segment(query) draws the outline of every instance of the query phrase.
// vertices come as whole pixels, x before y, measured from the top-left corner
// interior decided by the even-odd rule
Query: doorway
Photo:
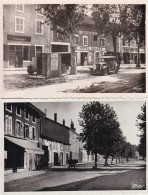
[[[60,153],[61,165],[63,165],[63,153],[61,151]]]
[[[85,65],[87,62],[87,52],[81,52],[81,65]]]
[[[54,166],[58,166],[59,165],[58,160],[58,153],[54,152]]]
[[[128,53],[123,53],[123,63],[125,64],[129,64],[130,62],[129,63],[130,58],[130,54]]]

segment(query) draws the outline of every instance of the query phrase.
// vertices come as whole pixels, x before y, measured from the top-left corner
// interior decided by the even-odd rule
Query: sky
[[[115,100],[111,101],[99,101],[104,104],[109,104],[115,111],[117,115],[120,125],[121,130],[123,131],[123,135],[126,136],[126,140],[132,144],[134,144],[138,145],[139,143],[139,137],[136,135],[140,134],[140,131],[138,131],[138,127],[136,125],[137,116],[141,113],[141,108],[145,102],[146,101],[140,100],[125,100],[119,101]],[[57,101],[59,102],[47,102],[37,103],[33,102],[34,105],[43,111],[45,111],[46,108],[47,110],[47,117],[54,120],[54,113],[57,113],[57,122],[61,123],[62,124],[63,123],[63,119],[65,119],[65,125],[69,127],[70,127],[71,119],[73,120],[75,128],[77,133],[81,133],[81,126],[80,126],[78,121],[79,117],[79,112],[81,112],[82,108],[83,105],[88,103],[91,101],[80,101],[62,102]]]

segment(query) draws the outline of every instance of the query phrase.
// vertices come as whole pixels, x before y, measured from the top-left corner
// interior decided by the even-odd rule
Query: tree
[[[113,164],[113,159],[116,158],[116,162],[117,164],[117,160],[118,158],[120,163],[120,157],[122,161],[123,155],[122,153],[125,141],[125,139],[122,134],[122,131],[119,135],[118,139],[114,144],[112,148],[112,155],[111,153],[112,159],[111,164]]]
[[[115,112],[112,107],[111,108],[108,104],[104,105],[99,102],[92,102],[85,105],[83,105],[82,110],[79,114],[79,122],[82,127],[82,142],[84,142],[84,147],[88,152],[92,152],[95,156],[95,168],[97,168],[97,154],[105,155],[106,161],[105,159],[105,164],[107,164],[107,160],[110,155],[111,155],[112,149],[111,149],[113,145],[118,139],[120,132],[119,126],[120,126]]]
[[[59,39],[65,39],[67,36],[70,40],[71,52],[71,74],[75,74],[76,72],[75,53],[75,48],[74,44],[75,34],[77,33],[77,29],[84,19],[86,6],[85,5],[77,4],[41,4],[40,8],[38,9],[42,9],[44,14],[46,18],[46,22],[47,22],[51,23],[52,29],[53,30],[55,31]]]
[[[142,106],[141,111],[142,109],[142,113],[138,115],[137,120],[138,118],[137,125],[138,127],[141,132],[140,139],[139,149],[139,153],[144,159],[146,156],[146,103]]]
[[[99,35],[105,34],[103,35],[106,36],[110,35],[112,38],[114,50],[114,55],[117,56],[116,45],[117,47],[117,38],[120,34],[122,30],[121,19],[121,14],[119,13],[123,12],[124,9],[124,5],[108,4],[95,4],[94,3],[93,8],[92,16],[95,23],[98,34]]]
[[[132,5],[126,5],[124,11],[123,13],[122,11],[122,25],[123,29],[122,33],[125,39],[129,41],[134,40],[132,39],[136,40],[136,41],[138,48],[137,62],[136,66],[139,67],[140,67],[140,59],[139,50],[141,46],[144,42],[145,44],[145,5],[141,4],[136,4]]]

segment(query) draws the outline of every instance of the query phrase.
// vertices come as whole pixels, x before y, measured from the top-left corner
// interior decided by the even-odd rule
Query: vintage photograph
[[[7,192],[62,191],[72,191],[127,190],[146,190],[146,101],[141,99],[137,100],[102,100],[96,101],[65,101],[20,102],[4,102],[4,191]]]
[[[32,98],[57,97],[72,94],[73,97],[79,94],[85,96],[89,93],[93,95],[100,93],[139,93],[146,94],[146,65],[145,48],[146,44],[145,40],[146,8],[146,4],[3,4],[3,49],[3,84],[4,88],[3,93],[3,97],[8,98]]]

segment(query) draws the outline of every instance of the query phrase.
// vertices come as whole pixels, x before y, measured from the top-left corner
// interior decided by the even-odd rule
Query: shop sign
[[[11,35],[7,35],[7,40],[16,41],[30,42],[31,42],[31,37],[25,36],[19,36]]]
[[[86,46],[79,46],[78,45],[77,50],[83,50],[87,51],[88,49],[88,47]]]

